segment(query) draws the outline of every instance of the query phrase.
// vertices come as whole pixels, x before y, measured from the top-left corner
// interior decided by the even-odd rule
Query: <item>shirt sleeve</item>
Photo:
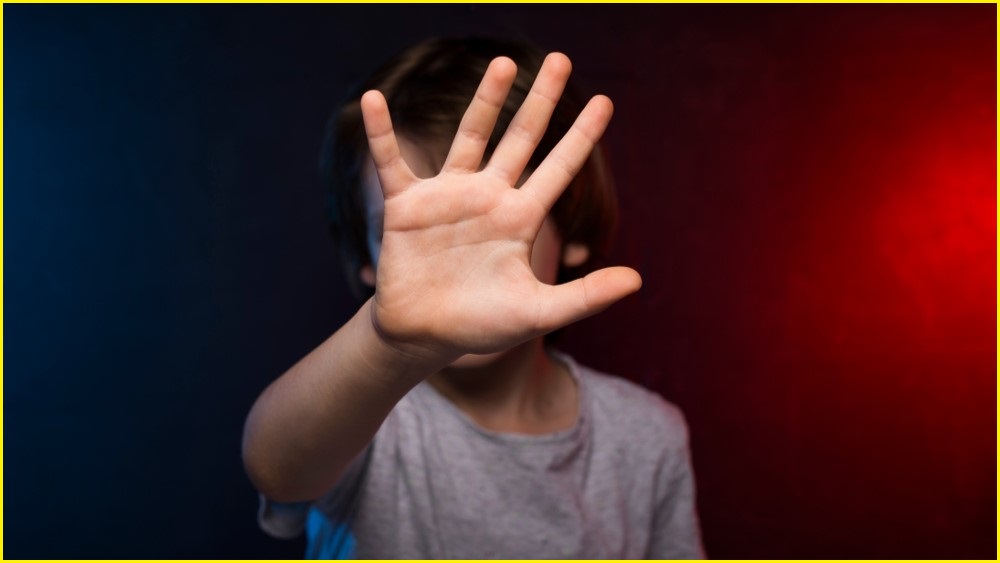
[[[320,504],[328,511],[339,506],[346,506],[355,495],[360,486],[368,464],[372,447],[371,442],[350,464],[342,477],[327,494],[315,501],[284,503],[274,501],[261,494],[257,519],[259,527],[270,536],[280,539],[291,539],[300,535],[304,530],[310,509]]]
[[[657,484],[657,498],[653,520],[653,527],[647,559],[705,559],[706,555],[702,543],[695,499],[695,485],[687,437],[687,429],[681,416],[681,440],[677,445],[667,448]]]
[[[270,536],[280,539],[292,539],[301,534],[304,528],[311,502],[289,503],[281,503],[270,500],[264,494],[259,494],[259,507],[257,517],[259,527]]]

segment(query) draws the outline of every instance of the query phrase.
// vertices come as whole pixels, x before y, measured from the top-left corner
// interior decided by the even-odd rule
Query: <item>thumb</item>
[[[625,267],[610,267],[593,272],[582,278],[556,286],[545,286],[543,293],[543,307],[539,316],[539,327],[543,332],[547,333],[600,312],[624,297],[637,291],[642,285],[641,277],[635,270]]]

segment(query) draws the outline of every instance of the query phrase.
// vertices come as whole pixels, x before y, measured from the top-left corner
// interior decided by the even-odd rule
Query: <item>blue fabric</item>
[[[319,510],[312,508],[308,514],[306,524],[307,544],[306,559],[350,559],[354,558],[356,542],[347,522],[334,524]]]

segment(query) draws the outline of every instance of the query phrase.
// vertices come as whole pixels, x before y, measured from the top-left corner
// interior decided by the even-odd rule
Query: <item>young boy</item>
[[[273,536],[290,537],[308,529],[309,557],[422,558],[702,558],[684,419],[676,407],[626,380],[597,373],[546,347],[545,334],[599,311],[640,288],[636,271],[620,267],[587,272],[606,253],[616,211],[610,178],[596,144],[612,115],[611,101],[599,95],[582,107],[571,92],[563,93],[570,71],[569,59],[515,43],[481,40],[430,40],[403,53],[374,74],[334,122],[329,166],[334,208],[334,231],[352,282],[369,296],[353,319],[263,391],[247,418],[242,452],[249,476],[261,493],[260,525]]]

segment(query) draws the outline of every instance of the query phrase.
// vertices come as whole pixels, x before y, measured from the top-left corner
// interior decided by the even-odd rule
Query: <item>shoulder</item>
[[[595,430],[612,434],[642,447],[651,447],[656,450],[669,449],[682,449],[687,447],[688,435],[686,420],[679,408],[656,393],[617,375],[606,374],[576,363],[570,358],[563,356],[587,393]]]

